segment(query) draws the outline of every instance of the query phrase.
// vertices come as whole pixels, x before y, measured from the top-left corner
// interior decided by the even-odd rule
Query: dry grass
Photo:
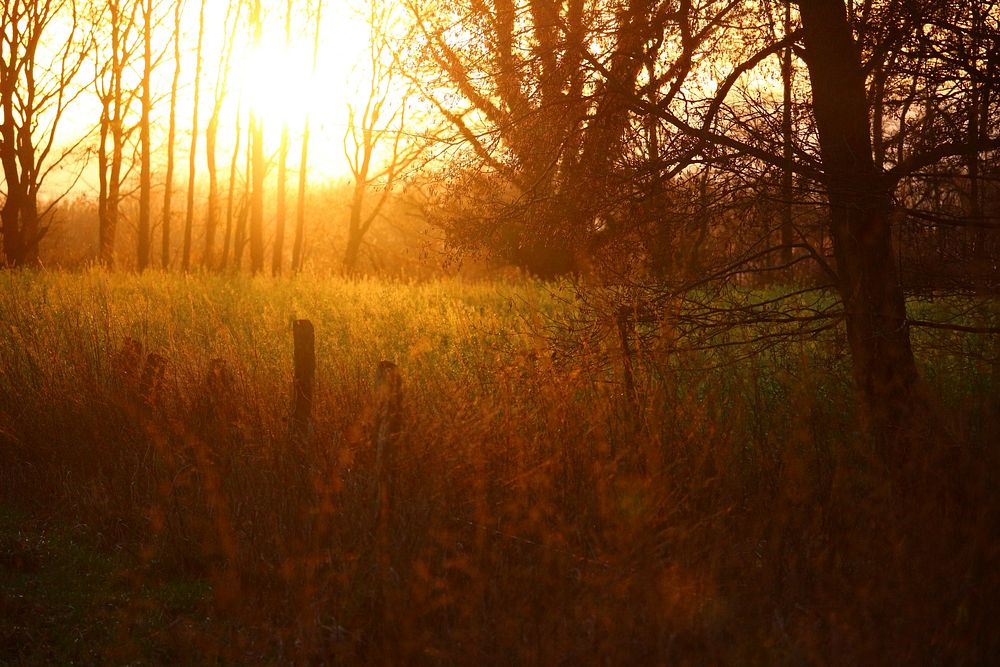
[[[921,362],[940,405],[944,436],[929,436],[910,444],[922,452],[904,478],[884,475],[857,427],[847,372],[835,338],[798,343],[716,370],[690,370],[706,360],[648,352],[637,370],[641,396],[638,419],[622,396],[612,350],[589,351],[613,361],[606,371],[594,371],[589,359],[552,357],[535,330],[574,307],[538,285],[380,282],[93,274],[0,274],[0,503],[86,529],[104,548],[124,555],[115,568],[135,593],[117,607],[118,623],[150,615],[134,603],[171,582],[205,582],[204,600],[168,613],[152,644],[125,631],[87,649],[59,648],[58,660],[403,663],[428,664],[982,664],[997,654],[1000,501],[997,497],[1000,386],[993,343],[927,337]],[[374,456],[369,434],[375,364],[382,358],[399,362],[405,379],[404,430],[395,456],[389,530],[376,531]],[[292,317],[311,318],[317,327],[318,386],[314,431],[306,442],[289,437]],[[23,638],[0,645],[0,663],[54,654],[25,648]],[[143,360],[151,352],[165,360],[159,382],[143,381]]]

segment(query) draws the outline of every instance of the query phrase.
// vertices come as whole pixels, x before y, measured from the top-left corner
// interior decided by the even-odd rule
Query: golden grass
[[[996,653],[998,499],[993,491],[1000,433],[995,347],[986,342],[959,355],[937,349],[922,359],[951,436],[913,443],[928,452],[905,486],[881,473],[857,427],[847,370],[835,338],[792,344],[717,370],[696,370],[695,358],[647,351],[638,367],[639,417],[622,395],[613,341],[580,357],[552,356],[539,333],[550,319],[570,316],[574,307],[569,291],[532,284],[252,278],[91,273],[0,274],[0,502],[79,525],[132,555],[127,574],[138,588],[182,580],[205,581],[211,592],[199,607],[167,622],[155,654],[126,635],[107,647],[108,661],[168,661],[172,646],[193,645],[205,661],[460,664],[625,664],[978,663]],[[404,385],[404,427],[393,464],[393,494],[387,536],[376,537],[374,459],[370,434],[375,365],[384,358],[400,364]],[[317,391],[312,438],[289,438],[292,318],[310,318],[317,328]],[[127,353],[129,339],[166,360],[162,383],[150,390]],[[16,648],[0,646],[0,661],[18,658]],[[225,371],[208,380],[212,364]]]

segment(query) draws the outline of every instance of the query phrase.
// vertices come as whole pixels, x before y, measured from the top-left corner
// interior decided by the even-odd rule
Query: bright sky
[[[221,178],[228,179],[228,167],[235,138],[237,109],[242,115],[242,142],[246,147],[247,114],[251,107],[263,118],[267,154],[276,153],[283,124],[288,124],[291,142],[289,162],[290,178],[296,178],[303,125],[308,113],[311,125],[310,182],[349,178],[343,148],[348,102],[358,97],[358,86],[368,80],[359,70],[368,57],[368,26],[349,0],[324,0],[317,65],[313,68],[313,42],[316,0],[294,0],[290,42],[285,42],[285,0],[263,0],[263,33],[259,46],[252,45],[252,35],[246,28],[246,7],[231,47],[226,98],[222,107],[216,155]],[[200,95],[198,151],[198,178],[207,178],[204,132],[214,103],[217,81],[225,74],[224,55],[229,39],[225,22],[229,3],[223,0],[207,0]],[[200,0],[186,0],[182,21],[180,90],[177,108],[177,140],[175,146],[175,185],[186,182],[191,131]],[[173,1],[162,1],[160,11],[161,28],[154,33],[154,51],[166,54],[153,76],[157,102],[153,114],[154,171],[161,173],[165,161],[170,87],[174,67],[172,39]],[[59,135],[64,144],[97,127],[101,110],[93,90],[85,91],[63,122]],[[78,168],[69,165],[52,176],[47,191],[63,191]],[[98,186],[96,168],[88,168],[75,189],[82,194],[96,194]],[[141,49],[129,75],[138,89],[141,64]],[[130,110],[133,122],[139,118],[138,99]],[[92,75],[94,65],[87,65],[83,72]]]

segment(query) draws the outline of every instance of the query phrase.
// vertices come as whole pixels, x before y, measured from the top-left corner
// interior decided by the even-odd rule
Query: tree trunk
[[[115,248],[119,210],[119,197],[121,182],[121,166],[123,155],[124,134],[123,121],[122,72],[129,58],[123,51],[120,8],[116,2],[110,6],[111,14],[111,46],[112,52],[109,88],[104,92],[102,101],[101,140],[99,147],[99,167],[101,171],[102,201],[99,209],[103,212],[99,224],[99,262],[106,267],[113,267],[115,259]],[[110,157],[105,144],[109,137],[111,144]]]
[[[263,122],[258,109],[251,109],[250,121],[252,164],[252,181],[250,209],[250,243],[251,270],[255,275],[264,269],[263,222],[263,193],[265,169],[263,146]],[[254,45],[259,47],[262,40],[261,2],[255,0],[252,18],[252,24],[254,31]]]
[[[105,97],[102,101],[102,112],[100,120],[98,151],[98,172],[99,182],[98,205],[98,258],[100,263],[105,266],[110,266],[113,250],[113,234],[109,234],[108,213],[109,186],[108,181],[108,160],[107,143],[110,126],[110,98]]]
[[[176,137],[176,114],[177,98],[181,68],[180,34],[181,30],[181,10],[184,3],[180,0],[176,0],[174,8],[173,44],[174,62],[174,69],[171,86],[167,144],[167,155],[162,223],[161,265],[165,269],[169,268],[171,261],[171,244],[170,233],[171,227],[174,162],[174,148]]]
[[[241,121],[241,105],[238,105],[236,110],[235,129],[235,139],[233,152],[231,157],[230,166],[227,198],[226,225],[224,235],[224,243],[220,269],[225,270],[228,265],[233,231],[234,211],[235,183],[237,172],[237,165],[241,147],[242,132]]]
[[[298,193],[296,223],[292,255],[292,273],[297,273],[302,270],[305,219],[305,204],[307,184],[308,158],[308,152],[310,137],[310,119],[307,111],[303,129],[298,188]],[[320,0],[317,5],[313,47],[313,69],[315,70],[318,60],[319,40],[323,6],[323,0]]]
[[[247,241],[247,229],[252,197],[250,190],[251,185],[252,159],[253,127],[248,130],[245,171],[246,177],[246,185],[236,226],[234,253],[234,263],[237,270],[241,268],[243,255]]]
[[[143,7],[144,18],[143,27],[143,40],[144,48],[140,132],[140,150],[141,154],[138,233],[137,266],[140,272],[144,271],[150,263],[150,211],[151,189],[151,160],[150,115],[152,103],[151,85],[153,61],[152,51],[153,11],[153,0],[145,0]]]
[[[205,12],[207,0],[202,0],[199,17],[199,28],[196,49],[196,67],[194,83],[192,119],[192,130],[189,159],[189,172],[182,260],[182,268],[185,272],[190,268],[192,243],[194,208],[197,146],[200,92],[200,85],[202,69],[202,55],[205,21]]]
[[[209,185],[206,216],[204,255],[202,259],[203,266],[207,269],[212,269],[214,265],[214,248],[218,222],[218,181],[216,159],[216,143],[218,124],[218,117],[214,112],[206,132],[206,154],[209,177]]]
[[[287,211],[286,199],[287,163],[289,140],[289,133],[287,124],[282,128],[281,141],[279,151],[277,194],[274,243],[272,251],[272,275],[276,276],[281,275],[284,250],[284,241]]]
[[[236,6],[234,15],[234,8],[231,4],[226,16],[227,36],[224,51],[217,69],[215,91],[212,110],[206,131],[206,152],[209,177],[209,188],[207,206],[203,265],[208,269],[214,269],[216,264],[214,249],[219,220],[219,190],[216,149],[219,124],[222,107],[228,92],[228,83],[232,46],[235,41],[239,20],[240,7]]]
[[[884,447],[883,454],[895,457],[902,433],[916,409],[919,378],[911,346],[903,292],[898,278],[891,240],[892,191],[894,186],[874,164],[864,80],[857,47],[848,24],[843,0],[803,0],[800,4],[809,74],[831,217],[831,229],[839,277],[839,290],[844,306],[855,381],[859,390],[866,426]]]
[[[308,116],[304,123],[298,185],[296,223],[292,253],[292,273],[298,273],[302,270],[305,217],[305,205],[307,185],[308,153],[308,147],[310,136],[310,124]]]
[[[272,256],[272,275],[277,276],[281,274],[284,254],[284,242],[287,212],[286,198],[287,192],[287,164],[289,148],[289,128],[286,120],[282,126],[279,153],[275,232]],[[288,0],[285,17],[285,43],[287,49],[291,43],[291,28],[292,0]]]
[[[37,193],[34,189],[29,187],[22,206],[21,215],[21,227],[20,234],[22,251],[19,266],[36,267],[40,266],[39,247],[42,235],[38,212]]]
[[[251,116],[252,183],[250,209],[250,246],[251,268],[252,273],[256,274],[262,271],[264,267],[263,225],[263,195],[265,166],[264,162],[262,118],[255,110]]]
[[[2,226],[4,261],[6,265],[15,267],[21,265],[23,258],[23,247],[20,223],[20,211],[22,207],[22,190],[21,179],[17,164],[14,120],[12,112],[13,104],[13,87],[3,89],[2,107],[4,115],[0,123],[0,159],[2,163],[6,188],[6,195],[0,215],[0,222]]]
[[[20,223],[21,198],[18,191],[19,187],[15,184],[9,184],[7,195],[0,217],[2,221],[4,261],[7,266],[16,267],[23,265],[24,253]]]
[[[362,178],[356,182],[351,203],[347,243],[344,258],[344,268],[348,274],[355,271],[360,252],[361,245],[364,234],[362,219],[362,212],[365,190],[365,182],[363,178],[367,176],[366,172]]]

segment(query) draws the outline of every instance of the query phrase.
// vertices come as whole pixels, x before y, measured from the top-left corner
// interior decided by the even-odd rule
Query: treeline
[[[568,272],[613,276],[635,321],[665,320],[697,347],[733,344],[733,327],[751,321],[771,324],[761,346],[788,336],[808,337],[843,323],[867,420],[889,460],[912,448],[912,429],[927,413],[909,333],[914,325],[950,328],[948,322],[921,322],[907,314],[907,296],[947,287],[962,291],[996,289],[1000,272],[997,223],[1000,11],[993,0],[910,1],[784,0],[749,2],[668,0],[468,1],[406,0],[405,5],[416,34],[401,55],[423,94],[448,122],[458,149],[450,164],[450,180],[426,208],[459,247],[498,256],[546,275]],[[760,280],[786,287],[761,293],[744,289]]]
[[[47,0],[17,0],[3,4],[0,90],[3,181],[3,260],[9,267],[38,265],[41,245],[66,197],[80,198],[79,181],[93,181],[97,225],[95,261],[110,268],[123,259],[128,266],[218,270],[246,268],[278,274],[301,269],[305,260],[307,204],[312,184],[328,191],[332,172],[351,176],[352,186],[342,219],[325,221],[344,225],[341,262],[349,271],[358,266],[363,240],[427,147],[426,136],[413,132],[414,116],[403,117],[409,93],[393,63],[387,41],[390,31],[386,10],[379,3],[330,6],[322,0],[235,0],[225,4],[199,0]],[[275,102],[256,68],[317,68],[325,21],[343,21],[345,16],[369,28],[364,53],[353,54],[358,83],[343,91],[347,119],[334,155],[310,156],[314,119],[310,113],[274,114],[276,108],[304,102],[311,91],[295,90],[303,99]],[[311,62],[293,63],[281,58],[302,40],[310,44]],[[126,247],[121,239],[124,212],[131,229]],[[309,79],[300,71],[286,71],[301,86]],[[321,176],[310,184],[308,177],[319,164]],[[343,115],[343,109],[330,109],[329,116]]]

